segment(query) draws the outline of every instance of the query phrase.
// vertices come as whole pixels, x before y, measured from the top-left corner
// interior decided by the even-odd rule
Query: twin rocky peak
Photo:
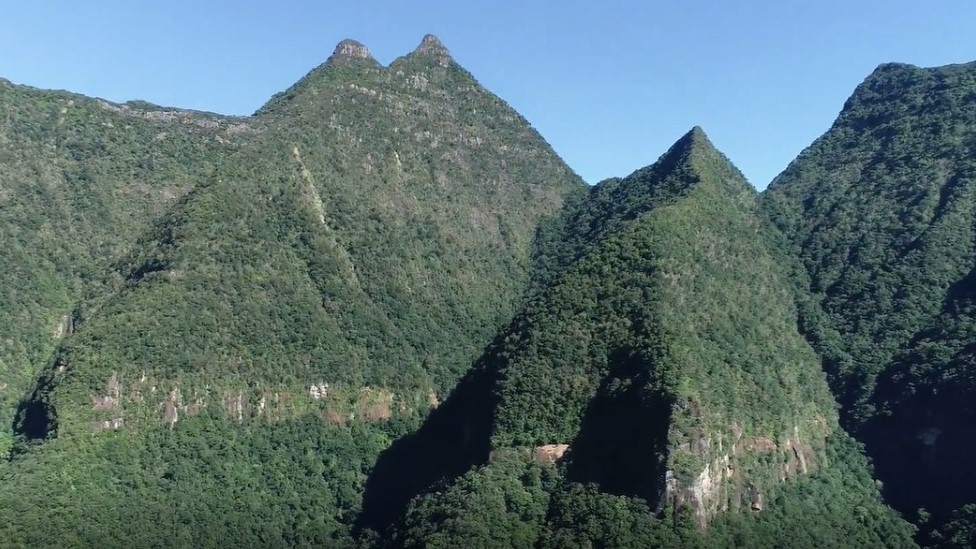
[[[328,59],[327,64],[347,63],[359,59],[375,60],[370,51],[364,44],[352,39],[345,39],[338,43],[333,53]],[[452,59],[449,51],[437,37],[428,33],[410,55],[415,56],[425,56],[435,59],[439,65],[446,67],[451,64]]]

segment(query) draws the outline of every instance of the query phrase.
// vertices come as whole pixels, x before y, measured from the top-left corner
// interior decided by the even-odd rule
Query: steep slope
[[[50,542],[82,527],[81,546],[125,538],[166,545],[174,539],[195,545],[258,544],[345,544],[365,473],[389,441],[410,431],[462,374],[511,311],[527,280],[530,247],[536,225],[560,209],[562,196],[585,187],[526,122],[455,63],[434,37],[426,37],[416,51],[384,69],[359,44],[344,40],[329,60],[247,121],[254,130],[246,143],[227,153],[108,270],[115,291],[99,296],[90,312],[62,342],[20,410],[17,426],[23,440],[6,475],[0,508],[21,519],[4,527],[4,535],[15,543]],[[66,482],[74,487],[69,495],[52,499],[49,495]]]
[[[937,314],[947,289],[973,267],[972,177],[976,172],[970,149],[976,137],[976,64],[922,70],[908,65],[882,65],[857,88],[830,130],[813,144],[771,184],[765,198],[766,209],[788,239],[808,272],[810,289],[825,313],[823,330],[837,333],[828,371],[845,404],[863,407],[872,392],[873,378],[884,369],[891,357]],[[871,415],[870,407],[850,411],[854,423]]]
[[[970,472],[972,457],[975,451],[973,422],[976,418],[974,399],[976,386],[976,274],[975,269],[949,288],[940,314],[924,329],[914,336],[910,344],[898,353],[879,378],[874,401],[878,408],[878,416],[868,423],[865,436],[877,458],[879,478],[887,480],[889,501],[900,507],[913,510],[923,507],[938,520],[948,517],[952,511],[976,501],[976,477]]]
[[[725,157],[716,151],[698,127],[679,140],[655,165],[596,187],[581,207],[567,213],[558,243],[540,258],[549,266],[539,270],[549,282],[538,289],[480,362],[493,379],[492,396],[479,398],[463,385],[444,405],[470,417],[459,428],[490,440],[467,444],[484,449],[467,474],[435,486],[412,501],[390,538],[396,546],[544,546],[548,547],[720,545],[819,547],[856,542],[862,546],[911,546],[911,529],[882,504],[859,451],[839,429],[834,404],[814,353],[797,331],[791,288],[760,234],[757,195]],[[488,403],[489,412],[466,408],[454,400]],[[490,428],[478,433],[479,414],[490,416]]]
[[[799,279],[803,329],[820,353],[847,423],[866,442],[893,504],[908,513],[922,507],[937,510],[937,520],[945,519],[950,507],[973,502],[971,476],[961,456],[972,454],[972,408],[964,404],[976,394],[969,367],[971,274],[976,264],[976,162],[972,154],[976,141],[976,63],[927,69],[895,64],[881,66],[856,89],[830,130],[807,149],[771,184],[764,198],[764,209],[785,240],[789,252],[800,259]]]
[[[104,279],[103,272],[133,244],[136,236],[194,183],[199,176],[213,169],[218,160],[250,135],[251,127],[245,120],[202,113],[161,108],[143,103],[114,104],[73,94],[38,90],[0,80],[0,242],[0,276],[5,283],[0,295],[0,423],[9,426],[16,403],[26,390],[28,382],[48,360],[58,340],[73,329],[82,301],[102,291],[111,281]],[[3,429],[3,451],[8,447],[9,430]]]
[[[526,285],[529,249],[539,221],[558,210],[566,193],[583,191],[585,187],[520,115],[477,83],[469,73],[452,60],[445,47],[429,34],[414,51],[382,70],[361,45],[345,41],[331,61],[261,109],[257,118],[273,128],[274,139],[297,145],[324,201],[330,226],[354,260],[364,291],[395,320],[434,376],[438,392],[450,389],[478,353],[472,353],[472,342],[480,348],[511,315],[511,305]],[[339,151],[343,154],[309,155],[303,151]]]

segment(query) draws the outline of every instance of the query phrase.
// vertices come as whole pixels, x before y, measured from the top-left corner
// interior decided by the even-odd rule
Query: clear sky
[[[976,3],[972,0],[807,0],[677,1],[353,0],[341,2],[322,0],[157,0],[29,1],[2,0],[0,11],[0,75],[17,83],[68,90],[118,101],[142,99],[159,104],[234,114],[250,114],[276,92],[284,89],[328,57],[336,43],[347,37],[362,41],[384,65],[413,49],[426,32],[438,35],[456,59],[487,87],[519,110],[578,173],[591,183],[648,165],[689,128],[699,124],[756,186],[762,188],[831,123],[854,87],[881,62],[895,61],[930,66],[976,60]]]

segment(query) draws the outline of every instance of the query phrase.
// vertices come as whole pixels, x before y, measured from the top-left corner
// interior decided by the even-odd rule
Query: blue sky
[[[591,183],[650,164],[691,126],[699,124],[756,186],[762,188],[808,144],[828,128],[854,87],[881,62],[896,61],[926,66],[976,61],[976,3],[971,0],[801,1],[528,1],[387,0],[327,1],[177,0],[145,2],[106,0],[87,2],[32,0],[28,2],[7,1],[0,12],[0,77],[37,87],[64,89],[117,101],[144,99],[158,104],[247,115],[328,57],[336,43],[347,36],[364,42],[384,65],[413,49],[425,33],[435,33],[474,76],[525,115],[576,171]]]

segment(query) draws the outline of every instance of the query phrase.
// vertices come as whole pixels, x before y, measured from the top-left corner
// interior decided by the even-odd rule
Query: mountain
[[[972,502],[976,485],[968,471],[975,408],[969,404],[976,394],[973,372],[972,302],[976,197],[976,63],[927,69],[898,64],[882,65],[857,88],[831,128],[805,151],[770,186],[764,197],[764,211],[784,240],[784,248],[802,262],[797,271],[803,332],[819,351],[832,386],[841,404],[846,425],[866,443],[889,501],[903,512],[922,517],[932,514],[932,524],[946,520],[953,509]]]
[[[537,250],[541,278],[508,328],[498,335],[469,377],[481,382],[462,384],[412,440],[395,443],[373,472],[394,480],[412,471],[420,456],[468,455],[471,469],[441,458],[443,480],[433,471],[422,472],[432,483],[402,508],[399,520],[391,521],[390,510],[370,499],[389,499],[380,482],[368,482],[364,511],[369,526],[397,547],[476,547],[839,546],[912,547],[911,528],[883,504],[859,449],[840,429],[834,403],[815,353],[799,333],[790,279],[762,235],[757,193],[697,127],[692,129],[653,165],[594,187],[582,204],[570,205],[549,239],[556,244]],[[400,474],[383,470],[401,464]]]
[[[115,259],[126,252],[151,219],[161,214],[254,131],[248,120],[158,107],[136,102],[119,105],[64,92],[43,91],[0,81],[0,241],[0,274],[5,283],[0,295],[0,421],[8,427],[15,407],[32,378],[47,361],[57,344],[86,313],[79,304],[102,293],[110,283],[102,275]],[[9,428],[0,433],[0,449],[6,451],[11,444]]]
[[[133,104],[123,105],[6,85],[8,118],[23,126],[47,125],[37,138],[17,126],[9,129],[10,153],[22,155],[0,184],[18,208],[3,212],[0,227],[22,236],[4,268],[29,277],[0,310],[34,322],[10,329],[1,375],[15,392],[29,376],[36,379],[16,412],[13,460],[1,472],[0,509],[13,520],[0,527],[8,543],[51,545],[71,538],[79,545],[346,545],[365,473],[390,441],[410,432],[457,382],[493,335],[510,317],[528,282],[531,246],[537,226],[558,212],[565,197],[585,192],[585,186],[520,115],[477,83],[432,35],[413,51],[384,68],[356,41],[342,41],[328,60],[251,116],[239,119]],[[44,180],[33,176],[64,164],[85,174],[81,180],[68,179],[67,168]],[[87,146],[70,161],[66,136],[77,136]],[[33,210],[33,200],[52,206]]]
[[[9,546],[710,547],[964,547],[976,544],[976,481],[971,473],[976,317],[976,63],[927,69],[883,64],[856,89],[833,125],[759,195],[696,126],[650,166],[587,188],[527,121],[465,71],[437,38],[428,34],[412,52],[383,67],[358,41],[342,40],[326,61],[246,118],[39,90],[0,80],[0,420],[0,537]]]

